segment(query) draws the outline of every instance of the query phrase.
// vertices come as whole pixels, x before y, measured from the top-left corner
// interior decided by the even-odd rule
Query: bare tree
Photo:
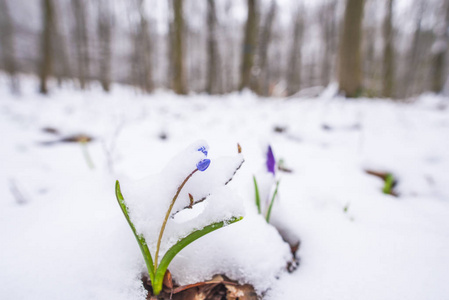
[[[61,10],[60,2],[56,2],[54,3],[53,26],[53,37],[54,41],[52,47],[53,47],[54,55],[53,62],[54,60],[53,73],[58,82],[58,86],[62,84],[63,80],[71,79],[73,76],[70,65],[69,57],[67,51],[66,35],[64,31],[62,26],[63,22],[61,16],[64,17],[64,15]]]
[[[218,92],[218,78],[219,72],[218,65],[219,59],[218,54],[217,39],[217,18],[216,13],[215,0],[207,0],[207,29],[208,27],[207,36],[207,45],[208,59],[207,82],[206,91],[210,94],[214,94]]]
[[[302,9],[298,9],[295,16],[294,21],[294,26],[293,41],[290,52],[290,56],[287,71],[288,69],[287,82],[287,93],[290,95],[294,94],[300,90],[301,86],[301,62],[302,60],[301,55],[302,41],[304,28],[304,24],[303,13]]]
[[[226,18],[226,22],[222,27],[226,47],[224,47],[223,56],[223,74],[222,78],[223,80],[224,92],[230,92],[235,91],[236,87],[239,83],[239,72],[240,72],[238,64],[237,54],[240,50],[240,45],[235,42],[236,38],[235,32],[237,31],[238,25],[232,22],[232,0],[226,0],[224,10]]]
[[[387,8],[383,26],[384,45],[383,58],[383,97],[389,98],[393,97],[394,83],[394,71],[395,67],[394,62],[393,32],[392,18],[393,12],[393,0],[387,0]]]
[[[272,29],[273,22],[275,18],[277,7],[276,0],[272,0],[270,7],[263,26],[259,46],[259,52],[258,56],[259,62],[259,70],[257,84],[257,93],[261,95],[268,96],[269,90],[269,79],[268,58],[268,49],[271,41]]]
[[[174,29],[174,13],[173,0],[169,0],[168,3],[168,23],[167,46],[167,50],[166,52],[168,65],[167,63],[168,68],[167,73],[167,81],[166,86],[173,90],[174,74],[174,34],[175,36]]]
[[[54,45],[55,47],[54,51],[55,53],[54,61],[55,61],[54,71],[54,75],[57,80],[59,87],[64,80],[71,80],[73,76],[69,62],[68,56],[65,47],[65,40],[64,36],[56,32],[55,35],[55,41],[57,40]]]
[[[241,74],[240,79],[239,92],[245,88],[250,88],[252,71],[254,63],[254,57],[256,49],[257,37],[258,26],[257,9],[256,0],[248,0],[248,9],[247,20],[245,28],[245,35],[243,45],[243,52],[241,68]]]
[[[132,66],[131,70],[132,74],[132,82],[140,87],[144,91],[149,93],[153,91],[154,87],[152,67],[152,53],[151,36],[148,22],[145,10],[145,0],[137,0],[138,21],[135,32],[133,35],[133,45]]]
[[[337,21],[336,14],[337,0],[331,0],[326,2],[325,2],[321,8],[321,11],[319,15],[323,41],[324,49],[323,56],[321,64],[321,80],[323,85],[328,85],[331,79],[333,72],[333,63],[336,51],[337,37]]]
[[[361,55],[361,46],[362,32],[361,28],[363,16],[364,0],[347,0],[346,5],[344,20],[339,49],[339,60],[338,77],[340,90],[348,97],[357,97],[360,93],[362,89]]]
[[[7,0],[0,0],[0,42],[2,53],[2,64],[4,69],[8,74],[10,78],[11,86],[11,91],[14,93],[19,93],[19,81],[17,77],[17,64],[15,56],[14,35],[14,27]]]
[[[41,36],[41,56],[39,68],[40,81],[40,85],[39,92],[43,94],[48,94],[48,90],[47,81],[52,72],[53,64],[53,53],[54,33],[53,35],[54,27],[53,19],[54,17],[54,5],[52,0],[42,0],[41,3],[42,7],[43,25]]]
[[[365,93],[371,96],[380,95],[382,94],[382,80],[383,64],[382,66],[383,53],[377,53],[377,45],[379,41],[378,31],[379,27],[376,14],[372,13],[366,16],[364,20],[364,24],[362,27],[363,34],[362,49],[363,56],[362,65],[362,76],[364,79],[363,86]],[[367,11],[376,11],[378,8],[378,2],[371,0],[365,4]]]
[[[74,32],[75,36],[75,40],[77,59],[78,74],[77,75],[81,89],[86,89],[90,75],[89,74],[89,62],[90,60],[89,55],[88,42],[87,21],[85,4],[84,0],[71,0],[75,21],[75,28]]]
[[[444,73],[446,65],[446,55],[448,46],[447,45],[449,41],[448,31],[449,23],[449,1],[445,0],[442,4],[442,10],[444,13],[441,19],[435,27],[435,31],[436,39],[432,47],[432,52],[433,56],[432,63],[432,91],[436,93],[440,93],[443,89],[444,83],[445,78]]]
[[[414,31],[413,36],[409,50],[405,58],[407,61],[405,69],[404,83],[402,89],[402,93],[405,97],[409,97],[415,93],[416,81],[416,71],[419,63],[420,57],[420,47],[422,36],[422,22],[425,9],[425,0],[420,0],[420,2],[417,6],[417,14],[416,23]]]
[[[173,2],[172,6],[173,10],[172,30],[171,43],[171,54],[173,78],[172,86],[174,91],[178,94],[187,94],[185,71],[184,50],[184,45],[183,36],[184,28],[183,5],[183,0],[172,0]]]
[[[110,7],[109,1],[99,0],[98,24],[97,33],[98,31],[99,51],[99,76],[100,82],[102,87],[105,92],[109,92],[111,83],[111,61],[112,51],[111,47],[112,31],[112,26],[113,22]]]

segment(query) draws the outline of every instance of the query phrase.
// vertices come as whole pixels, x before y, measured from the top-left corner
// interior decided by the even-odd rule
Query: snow
[[[447,299],[449,270],[449,122],[448,99],[433,95],[424,95],[411,104],[378,99],[345,100],[334,96],[331,88],[316,99],[260,99],[250,93],[221,96],[192,95],[184,97],[161,91],[149,96],[141,95],[126,87],[116,86],[110,96],[95,87],[86,92],[78,92],[69,87],[55,89],[49,98],[36,95],[36,82],[28,77],[22,80],[23,93],[20,97],[10,96],[5,78],[0,78],[0,183],[1,200],[0,219],[0,299],[144,299],[145,292],[139,279],[146,267],[137,244],[114,197],[114,182],[119,178],[125,198],[134,209],[131,214],[152,243],[161,223],[154,216],[162,216],[179,184],[204,155],[191,143],[209,144],[210,169],[191,177],[175,210],[188,204],[187,192],[192,190],[195,200],[209,194],[207,200],[194,209],[179,213],[167,223],[166,246],[192,229],[234,214],[245,214],[244,219],[201,238],[181,251],[168,267],[174,278],[181,285],[209,279],[219,273],[241,282],[252,284],[266,299]],[[285,271],[290,249],[272,225],[266,223],[254,205],[253,175],[257,176],[267,194],[273,181],[263,179],[267,144],[271,145],[277,160],[282,159],[292,173],[280,173],[279,196],[273,208],[272,221],[300,240],[300,267],[291,275]],[[382,193],[383,180],[365,173],[366,169],[389,172],[398,179],[398,198]],[[81,132],[95,138],[85,146],[95,168],[89,168],[80,143],[41,144]],[[228,185],[223,185],[243,159],[244,163]],[[60,131],[59,135],[42,132],[43,127],[52,127]],[[273,130],[275,126],[285,128],[285,132],[278,133]],[[242,146],[242,155],[237,154],[237,142]]]

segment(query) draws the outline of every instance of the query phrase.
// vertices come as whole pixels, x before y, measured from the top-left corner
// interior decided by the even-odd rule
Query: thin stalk
[[[271,213],[273,204],[277,194],[278,191],[279,181],[280,183],[279,179],[276,183],[275,191],[274,191],[269,207],[267,212],[266,219],[267,223],[269,223]]]
[[[259,215],[260,213],[261,215],[261,211],[260,196],[258,186],[256,179],[256,178],[257,177],[253,176],[254,185],[255,189],[255,200]]]
[[[178,188],[176,193],[172,200],[170,205],[163,222],[160,232],[157,244],[156,253],[155,252],[154,268],[155,272],[156,272],[158,265],[158,259],[160,248],[160,246],[167,222],[174,204],[178,197],[182,189],[186,183],[194,173],[198,171],[198,169],[195,169],[194,171],[189,174]]]
[[[90,169],[94,169],[94,167],[95,167],[91,158],[88,151],[87,146],[87,142],[85,141],[80,141],[81,146],[83,153],[83,155],[87,164]]]

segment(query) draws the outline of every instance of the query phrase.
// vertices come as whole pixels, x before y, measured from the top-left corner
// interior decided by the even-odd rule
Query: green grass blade
[[[261,215],[261,210],[260,195],[257,182],[255,176],[253,176],[254,185],[255,191],[255,200],[259,215],[260,213]]]
[[[239,221],[243,219],[243,217],[232,217],[231,219],[224,221],[214,223],[203,228],[195,231],[191,233],[187,236],[181,239],[166,252],[160,263],[156,272],[155,279],[153,283],[153,291],[155,295],[159,294],[162,288],[163,280],[164,276],[169,265],[172,260],[183,248],[187,246],[191,243],[205,235],[218,229],[228,225]]]
[[[392,192],[394,181],[394,179],[393,175],[389,173],[390,174],[387,174],[385,178],[385,182],[383,190],[383,193],[387,194],[391,194]]]
[[[116,183],[115,190],[117,200],[126,219],[133,232],[134,235],[138,243],[146,264],[150,278],[151,282],[154,282],[155,273],[153,269],[153,260],[146,242],[142,235],[138,235],[134,226],[129,217],[128,210],[123,196],[121,192],[119,181],[117,179]]]
[[[95,166],[90,155],[89,154],[88,148],[87,146],[87,142],[80,142],[80,143],[82,150],[84,158],[86,162],[86,163],[90,169],[94,169],[95,167]]]
[[[273,204],[276,197],[278,190],[280,180],[279,182],[279,179],[276,183],[276,187],[271,200],[266,216],[266,220],[268,224],[270,219],[270,218]]]

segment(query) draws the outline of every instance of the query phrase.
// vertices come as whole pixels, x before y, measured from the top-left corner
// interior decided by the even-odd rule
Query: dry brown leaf
[[[251,285],[239,285],[235,282],[229,280],[225,277],[220,275],[216,275],[209,281],[201,282],[174,288],[173,290],[173,281],[168,270],[164,278],[164,289],[158,297],[151,295],[151,288],[149,278],[143,274],[142,279],[144,286],[149,292],[147,299],[154,300],[218,300],[227,299],[234,300],[238,299],[243,300],[257,300],[257,295]]]
[[[166,273],[165,273],[163,281],[163,285],[170,289],[173,289],[173,282],[171,274],[169,270],[167,269]]]
[[[227,289],[227,299],[230,300],[257,300],[257,294],[254,289],[251,285],[246,284],[244,285],[224,285]]]

